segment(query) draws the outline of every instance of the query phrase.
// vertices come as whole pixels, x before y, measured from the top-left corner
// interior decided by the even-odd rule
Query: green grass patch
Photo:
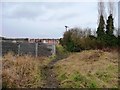
[[[88,87],[91,88],[97,88],[98,87],[96,82],[94,81],[92,81],[90,82]]]
[[[82,88],[86,87],[91,88],[97,88],[97,85],[95,81],[90,81],[90,80],[85,77],[87,76],[82,75],[78,72],[75,72],[70,75],[66,75],[66,73],[60,74],[58,77],[58,78],[61,82],[61,84],[60,84],[62,88],[69,88],[67,87],[72,88]]]
[[[58,78],[60,81],[64,81],[64,80],[68,79],[66,73],[63,73],[59,75]]]
[[[117,62],[113,62],[118,60],[115,59],[117,58],[114,58],[116,54],[111,52],[106,52],[98,50],[88,50],[78,53],[70,53],[68,57],[57,62],[56,66],[55,64],[55,69],[57,74],[60,79],[60,83],[61,87],[70,88],[108,88],[117,87],[118,81],[118,67]]]
[[[58,57],[54,54],[50,56],[49,59],[51,61],[57,58]]]
[[[111,77],[109,73],[104,71],[97,71],[96,74],[97,77],[105,82],[109,82],[110,79],[111,81]]]

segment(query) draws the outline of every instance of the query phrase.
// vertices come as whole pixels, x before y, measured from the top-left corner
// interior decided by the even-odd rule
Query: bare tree
[[[108,7],[108,13],[110,16],[111,14],[114,20],[116,18],[116,14],[115,1],[114,0],[109,0]],[[116,22],[113,23],[116,24]]]
[[[99,0],[98,5],[98,11],[99,15],[104,15],[104,10],[105,6],[104,8],[104,2],[101,0]]]
[[[115,7],[114,6],[114,2],[113,1],[115,0],[109,0],[109,2],[108,6],[109,4],[108,8],[109,16],[110,14],[114,15]]]
[[[98,22],[99,24],[100,16],[102,16],[106,19],[105,7],[104,4],[103,0],[99,0],[98,3]]]

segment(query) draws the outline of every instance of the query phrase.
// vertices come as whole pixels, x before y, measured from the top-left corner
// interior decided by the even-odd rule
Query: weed
[[[91,88],[97,88],[97,86],[96,82],[94,82],[92,81],[89,85],[88,87]]]
[[[74,72],[76,73],[72,73],[74,74],[70,77],[76,82],[81,81],[81,82],[84,81],[85,77],[82,76],[82,74],[81,76],[79,72]]]
[[[49,59],[49,60],[53,60],[56,59],[57,56],[54,54],[50,56]]]
[[[59,77],[58,77],[60,81],[66,80],[67,78],[67,77],[66,73],[62,73],[62,75],[61,73]]]

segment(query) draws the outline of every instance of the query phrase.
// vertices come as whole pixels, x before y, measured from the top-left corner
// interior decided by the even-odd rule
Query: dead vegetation
[[[3,57],[2,62],[2,84],[3,88],[32,88],[30,87],[34,88],[43,86],[42,85],[42,84],[41,80],[42,82],[41,71],[41,67],[46,64],[48,63],[46,62],[50,60],[46,60],[48,59],[44,57],[39,57],[37,58],[29,56],[15,56],[11,53],[9,53]]]

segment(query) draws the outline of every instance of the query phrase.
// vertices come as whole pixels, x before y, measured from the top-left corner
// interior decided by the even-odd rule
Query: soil
[[[56,59],[54,60],[52,60],[48,65],[44,66],[42,70],[42,74],[44,78],[44,83],[43,88],[59,88],[59,82],[56,78],[56,76],[53,69],[54,68],[54,64],[59,60]]]

